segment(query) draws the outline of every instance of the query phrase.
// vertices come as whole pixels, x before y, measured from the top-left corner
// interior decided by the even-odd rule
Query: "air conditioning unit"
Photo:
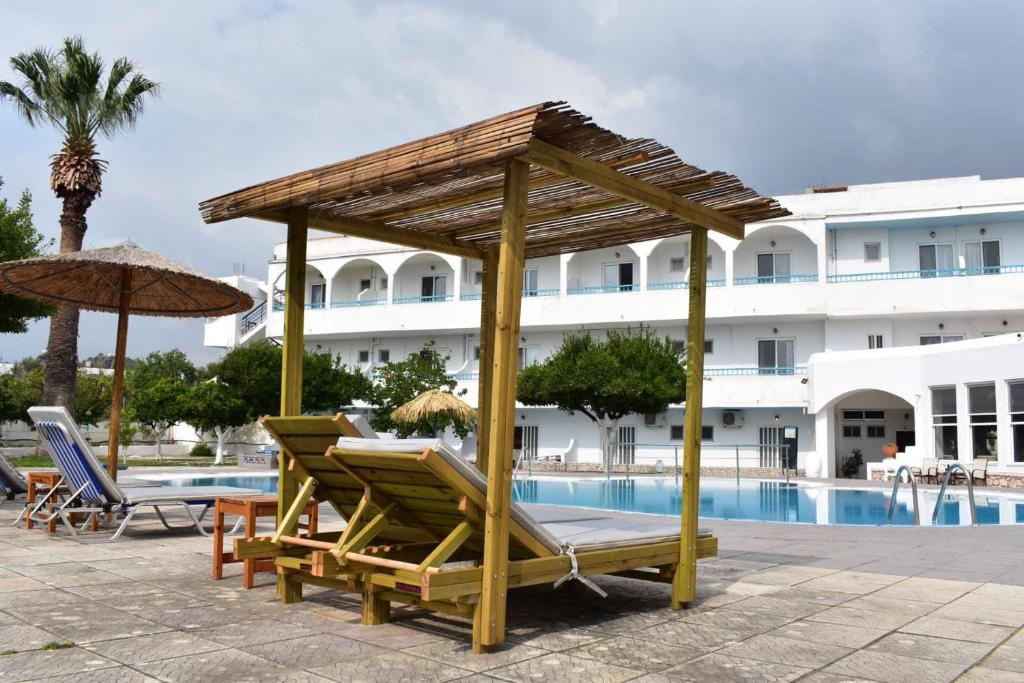
[[[664,428],[666,421],[666,413],[658,413],[656,414],[646,414],[643,416],[644,422],[644,426],[648,428]]]
[[[375,344],[374,345],[382,343],[382,338],[372,338],[371,340],[371,344]]]
[[[744,418],[742,411],[723,411],[721,417],[722,426],[726,428],[739,428],[743,426]]]

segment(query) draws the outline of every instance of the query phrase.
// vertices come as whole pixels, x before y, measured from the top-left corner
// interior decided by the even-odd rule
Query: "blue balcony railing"
[[[646,289],[650,291],[663,290],[687,289],[690,284],[686,281],[658,281],[654,282],[649,282]],[[726,283],[724,279],[708,279],[706,285],[708,287],[724,287]]]
[[[591,294],[610,293],[617,293],[639,291],[639,284],[625,284],[621,285],[604,285],[569,288],[567,293],[570,295]]]
[[[524,298],[529,297],[541,297],[556,296],[560,293],[558,288],[545,288],[541,289],[523,290],[522,295]],[[468,293],[463,293],[459,296],[461,301],[474,301],[481,300],[482,295],[478,292],[472,292]]]
[[[435,303],[439,302],[450,301],[453,299],[453,295],[449,294],[443,295],[420,296],[398,297],[394,299],[394,304],[421,303]]]
[[[363,307],[385,305],[387,302],[386,298],[377,298],[379,299],[359,300],[341,300],[331,302],[331,308],[340,308]]]
[[[459,372],[452,375],[456,380],[463,381],[475,381],[479,380],[479,372]]]
[[[773,375],[780,376],[803,375],[807,373],[807,366],[778,367],[762,367],[753,366],[749,367],[718,367],[720,368],[708,367],[704,367],[704,375],[712,377],[717,376],[758,376]]]
[[[818,277],[816,273],[805,273],[801,274],[793,274],[781,275],[740,277],[734,278],[734,285],[776,284],[798,283],[805,282],[818,282]]]
[[[827,282],[832,283],[857,282],[888,280],[917,279],[987,275],[993,275],[1024,272],[1024,264],[1011,264],[1007,265],[941,269],[889,271],[827,275]]]
[[[320,310],[325,308],[324,302],[306,302],[304,306],[305,310]],[[273,311],[278,312],[284,310],[284,303],[280,301],[275,301],[273,305]]]

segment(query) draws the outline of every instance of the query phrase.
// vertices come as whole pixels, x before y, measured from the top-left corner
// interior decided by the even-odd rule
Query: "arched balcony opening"
[[[883,447],[888,443],[896,444],[898,454],[917,444],[914,407],[905,399],[884,390],[865,389],[846,393],[833,400],[826,406],[827,416],[835,426],[833,442],[830,449],[837,477],[864,478],[868,463],[883,462]],[[956,428],[954,423],[951,437],[955,442]],[[854,468],[859,459],[860,464]]]
[[[629,246],[621,246],[574,253],[569,260],[567,266],[567,293],[571,295],[580,294],[612,293],[638,291],[640,287],[639,257]]]
[[[381,305],[387,303],[387,294],[390,284],[387,272],[381,265],[370,259],[356,259],[343,265],[334,276],[331,283],[331,308],[357,307]]]
[[[780,284],[798,282],[816,282],[818,278],[818,247],[806,234],[787,226],[781,225],[772,225],[752,231],[737,247],[734,254],[734,285],[766,284]]]
[[[394,278],[394,303],[428,303],[448,301],[452,300],[455,288],[455,272],[446,260],[435,254],[421,252],[404,261],[397,271]]]
[[[647,258],[648,268],[648,290],[683,289],[687,287],[689,272],[690,236],[678,236],[661,240]],[[725,253],[721,246],[709,239],[708,244],[708,276],[707,287],[725,286]]]
[[[306,310],[319,310],[326,308],[327,296],[327,281],[323,274],[314,266],[306,264],[304,302]],[[285,286],[286,274],[283,270],[275,280],[272,287],[273,311],[283,311],[285,298]]]

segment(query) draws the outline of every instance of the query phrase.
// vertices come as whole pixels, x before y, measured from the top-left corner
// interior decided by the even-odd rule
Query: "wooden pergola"
[[[705,171],[682,161],[672,150],[651,139],[628,139],[601,128],[563,102],[547,102],[514,111],[428,138],[252,186],[200,203],[201,214],[207,223],[250,217],[287,224],[287,240],[281,416],[301,415],[304,299],[307,233],[310,228],[482,260],[484,277],[481,322],[478,466],[487,476],[483,572],[478,641],[486,648],[504,641],[518,344],[525,259],[690,233],[690,258],[683,489],[679,562],[672,581],[672,607],[677,609],[693,599],[696,587],[697,525],[708,229],[742,239],[745,223],[788,215],[773,199],[760,196],[729,173]],[[297,495],[298,482],[282,456],[279,484],[279,523]],[[287,573],[278,573],[278,592],[285,602],[301,600],[301,583]]]

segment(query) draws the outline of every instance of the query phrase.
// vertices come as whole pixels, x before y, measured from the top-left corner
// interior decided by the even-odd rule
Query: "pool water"
[[[700,490],[699,513],[701,517],[713,519],[778,522],[807,524],[886,525],[891,490],[842,488],[816,483],[789,484],[779,481],[702,478]],[[518,502],[547,504],[663,515],[680,514],[681,494],[674,478],[593,479],[570,479],[559,477],[534,477],[513,482],[513,498]],[[977,520],[980,525],[1024,523],[1024,496],[975,489]],[[267,492],[277,492],[277,476],[231,476],[176,478],[162,482],[169,485],[223,485],[257,489]],[[953,526],[971,524],[966,490],[958,490],[944,495],[936,525]],[[913,504],[909,488],[904,486],[898,494],[892,525],[914,525]],[[920,491],[921,525],[930,525],[937,498],[936,491]]]

